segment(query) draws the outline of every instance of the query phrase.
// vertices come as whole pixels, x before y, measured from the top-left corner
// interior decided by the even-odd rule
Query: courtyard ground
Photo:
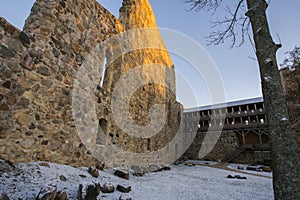
[[[218,199],[231,200],[235,199],[242,200],[267,200],[274,199],[272,185],[272,178],[271,173],[261,174],[257,172],[237,171],[234,164],[224,165],[221,167],[216,163],[203,163],[195,162],[196,166],[180,165],[171,165],[171,170],[153,173],[146,173],[143,177],[130,176],[129,180],[122,179],[113,175],[113,170],[109,170],[99,171],[99,177],[95,178],[90,175],[86,167],[75,168],[70,166],[51,163],[38,162],[32,163],[21,163],[17,164],[13,167],[3,168],[5,162],[1,160],[0,171],[0,195],[5,192],[10,199],[35,199],[40,190],[49,186],[56,187],[58,191],[64,191],[68,194],[68,199],[76,199],[79,184],[83,184],[83,188],[89,184],[99,183],[102,185],[106,183],[110,183],[116,187],[119,184],[126,186],[131,186],[132,190],[130,193],[126,194],[116,191],[109,194],[100,193],[98,199],[118,200],[120,196],[127,197],[138,200],[174,200],[178,199],[183,200],[199,200],[203,199],[208,200]],[[230,179],[226,177],[229,175],[239,175],[248,179]]]

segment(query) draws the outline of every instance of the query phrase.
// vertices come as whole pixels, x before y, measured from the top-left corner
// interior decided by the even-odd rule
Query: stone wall
[[[194,159],[201,159],[216,160],[214,161],[220,160],[224,160],[224,158],[240,147],[240,144],[238,139],[236,135],[233,131],[229,130],[230,131],[222,131],[217,143],[215,144],[211,144],[212,148],[212,152],[211,150],[204,158],[199,158],[199,151],[203,143],[204,139],[207,135],[212,133],[208,132],[197,132],[197,134],[193,142],[186,152],[184,153],[183,158]]]
[[[220,161],[227,162],[226,158],[227,159],[232,156],[234,152],[238,150],[241,146],[241,142],[236,133],[232,130],[223,130],[216,144],[207,144],[204,146],[211,146],[211,151],[205,156],[203,158],[199,157],[199,152],[201,147],[203,148],[204,137],[215,137],[215,132],[198,132],[191,145],[183,155],[181,159],[204,159],[216,161]],[[264,150],[266,151],[260,150],[260,151],[253,149],[247,149],[241,151],[233,160],[229,161],[233,163],[258,164],[266,164],[271,165],[271,156],[270,151]],[[213,142],[213,139],[208,140]],[[211,136],[207,135],[210,134]]]
[[[168,52],[165,47],[156,25],[156,20],[154,14],[148,1],[144,0],[132,1],[124,1],[120,11],[120,21],[125,29],[128,33],[127,38],[132,36],[132,40],[126,46],[129,52],[122,52],[121,56],[115,56],[121,51],[117,48],[113,48],[109,53],[107,62],[110,63],[107,67],[107,71],[111,76],[106,76],[103,87],[110,92],[116,91],[117,86],[128,73],[132,73],[126,80],[137,87],[130,98],[131,99],[127,99],[126,94],[115,94],[114,97],[119,104],[118,115],[123,116],[121,122],[124,126],[128,127],[126,131],[115,124],[108,125],[106,132],[118,133],[118,137],[114,141],[128,151],[139,152],[143,153],[160,149],[168,144],[177,132],[178,126],[178,113],[181,107],[177,105],[176,100],[175,76],[174,67]],[[164,122],[162,129],[151,127],[151,132],[158,132],[153,137],[146,137],[147,125],[156,120]],[[167,114],[165,123],[163,113],[156,113],[151,120],[150,117],[151,108],[155,105],[161,105],[160,110]],[[142,132],[146,133],[142,138],[137,136]],[[131,118],[126,118],[128,110]],[[128,109],[121,109],[127,106],[128,104]],[[113,118],[108,121],[112,122]],[[130,30],[133,30],[131,34]]]
[[[232,162],[233,163],[250,164],[255,164],[266,165],[271,166],[271,152],[269,151],[247,151],[247,150],[237,156]]]
[[[22,31],[17,29],[2,18],[0,22],[0,64],[1,68],[0,93],[0,147],[1,157],[14,162],[44,160],[73,165],[93,165],[99,163],[85,147],[78,136],[72,112],[72,98],[76,73],[97,45],[109,38],[126,30],[143,26],[150,27],[156,26],[155,17],[147,0],[124,0],[119,20],[111,14],[94,0],[37,0],[34,5]],[[97,104],[97,117],[107,136],[113,134],[119,138],[116,142],[120,145],[132,151],[150,151],[161,147],[177,132],[181,106],[176,102],[175,89],[175,78],[173,65],[165,48],[158,50],[141,50],[131,53],[123,53],[112,62],[109,57],[119,50],[118,47],[110,46],[106,56],[109,64],[105,73],[104,88],[99,87],[100,81],[94,83],[95,91],[93,98]],[[130,137],[122,132],[113,121],[111,113],[112,92],[119,77],[133,66],[153,63],[163,65],[166,70],[162,73],[155,74],[155,78],[165,83],[169,76],[173,93],[158,85],[149,85],[136,91],[130,101],[130,111],[132,120],[143,125],[149,122],[148,116],[150,111],[150,107],[156,103],[161,103],[167,114],[167,124],[156,138],[154,138],[150,145],[143,141],[144,145],[134,145],[140,138]],[[103,57],[99,56],[92,60],[91,66],[104,66]],[[153,71],[141,70],[142,77],[150,81]],[[163,43],[156,27],[155,38],[164,47]],[[87,114],[90,107],[83,107],[82,111]],[[132,45],[139,45],[141,38]],[[146,41],[153,38],[149,35]]]
[[[290,119],[293,127],[296,141],[298,143],[299,151],[299,157],[300,155],[300,66],[298,65],[299,66],[295,66],[293,70],[288,69],[290,68],[285,68],[280,71],[282,81],[284,89],[286,93],[287,107],[288,105]]]

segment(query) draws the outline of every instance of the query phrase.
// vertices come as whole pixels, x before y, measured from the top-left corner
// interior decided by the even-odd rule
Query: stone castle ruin
[[[135,157],[125,157],[117,152],[99,152],[99,149],[89,149],[89,146],[102,145],[108,144],[112,146],[116,145],[127,152],[146,153],[158,151],[169,144],[179,129],[182,107],[176,100],[174,67],[157,28],[154,14],[148,0],[124,0],[120,12],[119,20],[94,0],[37,0],[34,5],[22,31],[17,29],[3,18],[0,19],[0,77],[0,146],[1,158],[16,162],[33,161],[42,160],[74,165],[94,165],[98,163],[93,154],[98,152],[103,157],[112,157],[124,164],[132,164]],[[128,40],[124,43],[116,38],[129,31]],[[114,36],[103,51],[93,51]],[[157,119],[164,122],[161,126],[151,123]],[[140,157],[142,163],[149,164],[149,158]],[[91,95],[85,96],[86,86],[90,87]],[[74,94],[76,87],[83,92]],[[95,109],[95,116],[88,114]],[[80,100],[89,104],[80,105]],[[129,94],[120,89],[128,89]],[[181,155],[173,155],[173,160]],[[178,148],[178,142],[172,146]],[[104,74],[103,78],[95,75]],[[93,99],[92,103],[86,99]],[[151,131],[158,134],[151,135]],[[84,78],[78,82],[78,78]],[[132,84],[136,88],[130,88]],[[157,117],[162,115],[166,118]],[[155,159],[160,160],[158,155]],[[112,159],[110,166],[114,163]]]

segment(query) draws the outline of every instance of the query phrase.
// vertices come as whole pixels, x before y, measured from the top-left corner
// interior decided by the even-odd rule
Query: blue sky
[[[226,101],[230,101],[261,96],[260,81],[259,71],[257,62],[251,58],[255,58],[255,53],[248,41],[242,47],[230,49],[228,43],[216,46],[207,46],[206,37],[212,31],[210,21],[223,16],[223,10],[221,9],[213,16],[205,11],[197,12],[187,12],[189,6],[181,0],[149,0],[156,15],[158,27],[171,29],[182,33],[193,39],[201,45],[211,58],[216,65],[221,75],[225,87]],[[295,45],[300,45],[300,20],[300,0],[288,0],[282,1],[276,0],[272,0],[269,6],[267,14],[272,35],[275,42],[279,42],[277,35],[278,34],[284,47],[278,51],[278,62],[281,63],[284,57],[284,52],[293,49]],[[171,54],[176,69],[192,87],[188,89],[180,81],[177,85],[177,94],[179,101],[181,101],[185,107],[193,107],[199,105],[211,104],[211,97],[205,84],[205,78],[194,73],[193,68],[187,61],[175,55]],[[4,17],[10,22],[21,29],[29,13],[34,0],[2,0],[2,4],[0,8],[0,16]],[[121,5],[122,0],[97,0],[114,15],[118,16],[118,11]],[[191,97],[191,95],[196,95],[196,101]],[[207,63],[201,63],[204,67]],[[225,4],[229,1],[224,1]]]

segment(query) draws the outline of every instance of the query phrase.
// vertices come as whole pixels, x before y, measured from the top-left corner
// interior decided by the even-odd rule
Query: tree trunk
[[[267,4],[265,0],[247,0],[248,12],[245,14],[250,18],[256,49],[256,54],[259,64],[262,83],[262,88],[270,131],[270,138],[272,147],[273,184],[275,199],[278,200],[300,199],[300,177],[299,157],[296,143],[293,137],[293,131],[288,116],[288,111],[282,84],[281,81],[276,59],[276,53],[280,46],[274,43],[269,30],[266,14]]]

